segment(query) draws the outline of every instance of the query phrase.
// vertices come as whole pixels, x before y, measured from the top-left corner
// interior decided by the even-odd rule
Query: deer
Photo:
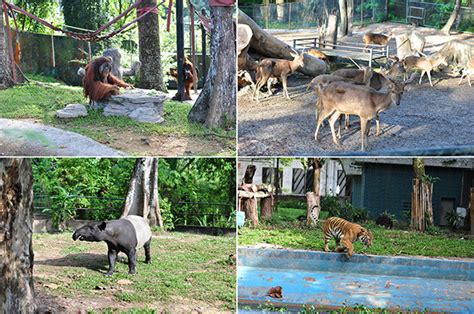
[[[364,50],[367,50],[370,44],[376,44],[384,46],[387,45],[393,36],[392,32],[391,31],[388,35],[378,34],[379,33],[366,32],[363,37],[363,41],[365,45]]]
[[[416,69],[420,69],[422,72],[419,81],[419,85],[421,85],[423,77],[424,77],[425,73],[427,74],[431,87],[433,87],[431,76],[431,71],[441,65],[447,66],[447,62],[446,62],[445,58],[440,56],[435,58],[426,56],[421,57],[415,56],[406,56],[402,62],[407,73],[412,70]]]
[[[287,88],[287,77],[296,71],[304,65],[304,54],[290,53],[294,60],[290,61],[285,59],[272,59],[270,58],[264,59],[257,65],[256,72],[256,87],[253,98],[254,100],[256,95],[256,101],[259,102],[259,97],[260,89],[263,85],[267,83],[267,87],[270,95],[272,94],[271,89],[271,85],[269,81],[270,77],[280,78],[282,82],[283,88],[283,97],[290,99]]]
[[[474,76],[474,58],[472,58],[468,63],[464,69],[463,69],[461,78],[458,84],[459,85],[461,84],[465,76],[467,76],[469,86],[472,87],[470,78],[473,74]]]
[[[326,62],[328,61],[328,57],[321,51],[315,48],[310,48],[310,49],[306,51],[306,53],[315,57]]]
[[[346,82],[331,82],[320,90],[321,97],[322,109],[318,117],[316,125],[316,130],[314,134],[315,141],[317,142],[318,132],[321,124],[325,119],[329,117],[329,123],[331,131],[334,144],[340,145],[335,133],[334,125],[341,114],[349,114],[358,115],[360,119],[361,129],[361,150],[364,151],[367,146],[367,142],[368,128],[367,130],[368,121],[376,117],[380,112],[385,111],[400,104],[405,85],[404,83],[399,84],[389,80],[388,86],[389,90],[385,92],[376,90],[370,87],[351,84]]]

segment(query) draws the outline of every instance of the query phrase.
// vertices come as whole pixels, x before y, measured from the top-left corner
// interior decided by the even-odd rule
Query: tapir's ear
[[[98,225],[99,230],[103,231],[104,229],[105,231],[106,226],[106,222],[104,221]]]

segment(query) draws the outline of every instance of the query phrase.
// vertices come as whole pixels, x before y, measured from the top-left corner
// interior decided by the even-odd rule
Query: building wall
[[[411,210],[411,201],[413,170],[411,166],[401,165],[366,163],[363,168],[363,172],[362,176],[354,176],[353,181],[353,192],[352,201],[354,206],[366,208],[369,212],[370,217],[375,218],[386,210],[396,216],[400,220],[404,219],[403,210]],[[465,169],[437,167],[426,167],[426,173],[431,176],[441,178],[434,184],[433,195],[433,207],[435,224],[439,224],[441,216],[441,198],[453,198],[455,201],[455,207],[462,206],[461,199],[463,188],[463,181],[464,173],[469,171]]]
[[[335,160],[327,160],[322,168],[321,173],[320,193],[322,196],[327,195],[334,195],[339,192],[339,188],[337,184],[337,178],[338,170],[342,170],[341,165]],[[271,168],[276,166],[276,161],[273,159],[267,159],[264,158],[260,159],[239,159],[238,176],[239,183],[242,182],[245,172],[247,166],[253,163],[256,167],[256,171],[252,182],[256,184],[261,184],[263,179],[262,175],[264,166]],[[293,174],[293,169],[304,169],[303,165],[300,159],[293,159],[290,165],[284,166],[280,162],[280,169],[282,169],[283,179],[283,183],[281,189],[283,195],[295,195],[292,190]],[[305,195],[304,194],[295,194],[298,195]]]

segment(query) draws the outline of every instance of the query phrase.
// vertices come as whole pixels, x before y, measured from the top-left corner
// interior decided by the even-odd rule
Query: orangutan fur
[[[100,57],[93,60],[85,67],[85,75],[83,79],[83,84],[84,96],[89,98],[92,101],[100,101],[109,99],[111,95],[119,95],[119,87],[128,88],[133,86],[128,84],[111,74],[112,64],[112,58],[108,57]]]

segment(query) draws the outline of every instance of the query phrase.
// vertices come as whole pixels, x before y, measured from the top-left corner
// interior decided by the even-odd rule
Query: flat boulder
[[[129,90],[125,90],[122,94],[110,97],[110,100],[102,102],[92,102],[92,108],[97,109],[102,109],[105,116],[126,116],[139,122],[156,123],[162,123],[164,120],[163,115],[164,103],[168,98],[166,94],[155,90],[139,89],[133,89]]]
[[[74,118],[83,117],[88,115],[86,107],[82,104],[69,104],[64,108],[56,111],[56,117],[63,119],[69,119]]]

